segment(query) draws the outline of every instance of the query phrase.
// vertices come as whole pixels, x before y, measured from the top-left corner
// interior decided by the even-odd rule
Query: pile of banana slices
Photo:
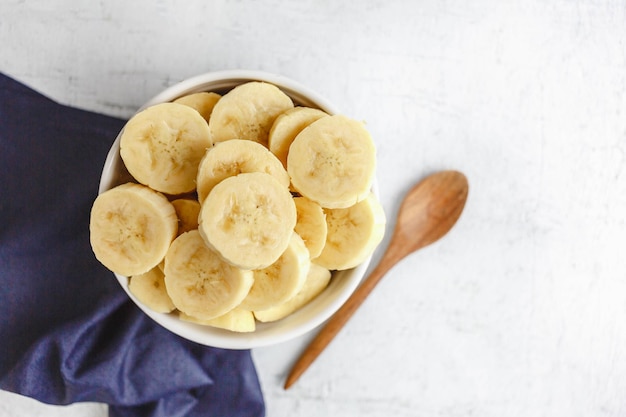
[[[120,157],[135,181],[119,185],[100,194],[93,203],[90,220],[90,242],[96,258],[111,271],[129,278],[129,290],[142,303],[156,312],[177,314],[184,320],[237,332],[253,332],[257,323],[280,320],[308,303],[328,286],[334,271],[353,268],[365,260],[382,240],[385,228],[385,213],[371,189],[375,174],[376,154],[373,140],[362,123],[341,115],[330,115],[318,109],[296,106],[288,95],[272,83],[249,81],[221,95],[213,92],[193,93],[170,102],[153,105],[139,112],[128,121],[120,135]]]

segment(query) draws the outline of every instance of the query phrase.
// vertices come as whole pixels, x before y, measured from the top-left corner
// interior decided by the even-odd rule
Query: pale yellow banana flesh
[[[168,313],[173,311],[175,307],[166,290],[163,271],[158,266],[145,273],[132,276],[129,281],[129,291],[144,305],[154,311],[160,313]]]
[[[192,230],[177,237],[171,245],[165,258],[165,282],[167,291],[177,309],[186,314],[202,320],[209,320],[227,313],[241,303],[248,293],[253,282],[252,272],[235,267],[225,262],[214,252],[205,245],[204,241],[197,230]]]
[[[178,235],[188,231],[198,229],[198,218],[200,210],[200,203],[196,200],[189,198],[180,198],[171,201],[171,204],[174,206],[178,220]]]
[[[339,115],[332,116],[318,109],[294,106],[290,98],[275,86],[264,82],[248,82],[221,96],[211,92],[189,94],[174,101],[149,107],[131,118],[122,132],[120,154],[131,175],[160,198],[148,204],[148,215],[143,202],[136,204],[118,198],[112,214],[93,215],[103,210],[94,205],[90,227],[93,251],[103,264],[118,274],[129,276],[129,289],[140,302],[155,311],[166,313],[176,308],[180,319],[237,332],[255,331],[255,321],[270,322],[286,317],[310,302],[330,283],[332,271],[352,268],[365,260],[380,242],[384,233],[385,217],[382,208],[371,192],[375,169],[375,150],[372,139],[362,123]],[[119,219],[132,217],[123,228]],[[170,195],[171,204],[160,192]]]
[[[208,122],[209,122],[212,111],[215,105],[222,96],[213,92],[199,92],[180,97],[173,102],[175,103],[182,104],[190,107],[198,111],[203,118]]]
[[[266,268],[254,271],[254,283],[249,293],[241,303],[241,307],[247,310],[263,310],[285,302],[299,292],[305,281],[310,265],[309,253],[301,237],[296,233],[292,233],[289,245],[276,262]]]
[[[270,322],[279,320],[288,316],[300,309],[320,294],[329,284],[331,277],[331,272],[327,269],[313,263],[311,263],[307,277],[300,291],[293,297],[283,303],[261,311],[254,311],[254,315],[257,320],[263,322]]]
[[[164,195],[140,184],[126,183],[104,192],[97,197],[91,209],[90,226],[90,242],[96,258],[110,270],[121,275],[130,276],[145,273],[161,262],[177,232],[177,220],[174,208]]]
[[[343,209],[325,209],[328,231],[326,243],[319,257],[315,258],[314,262],[331,270],[343,270],[352,268],[363,262],[371,254],[382,239],[384,235],[386,219],[382,207],[375,196],[371,192],[365,199],[351,207]]]
[[[269,132],[275,120],[280,114],[294,106],[290,97],[277,87],[270,83],[253,81],[243,84],[236,87],[222,96],[213,109],[209,123],[210,130],[214,143],[237,138],[256,141],[267,147]]]
[[[222,315],[209,320],[201,320],[192,316],[187,315],[184,313],[179,313],[179,317],[183,320],[193,323],[208,326],[215,327],[241,333],[254,332],[256,329],[256,324],[253,312],[236,307],[234,309]]]
[[[287,169],[292,181],[292,185],[300,194],[316,202],[325,208],[345,208],[351,206],[365,198],[370,192],[374,178],[376,159],[374,143],[362,123],[340,115],[336,115],[321,118],[312,123],[298,134],[291,145],[287,158]]]
[[[197,178],[197,188],[198,198],[200,202],[204,201],[213,187],[226,178],[243,173],[264,172],[271,175],[285,187],[289,186],[290,178],[278,159],[264,146],[256,142],[240,139],[233,139],[218,143],[207,151],[200,163]]]
[[[295,107],[284,112],[276,118],[269,133],[268,142],[269,149],[273,154],[277,156],[285,168],[287,167],[287,157],[290,145],[298,134],[306,127],[313,122],[327,115],[328,114],[318,109],[306,107]]]
[[[296,233],[303,239],[309,253],[311,259],[315,258],[319,256],[326,242],[327,232],[327,225],[324,211],[320,205],[304,197],[295,197],[294,202],[296,206],[297,214],[297,222],[295,228]]]
[[[199,162],[206,151],[212,144],[207,122],[197,111],[185,105],[176,103],[162,103],[147,108],[133,116],[126,124],[120,137],[120,155],[130,174],[139,182],[155,190],[168,194],[175,195],[194,191]]]
[[[215,186],[202,205],[199,218],[199,230],[206,242],[229,263],[243,269],[262,269],[274,263],[287,248],[296,223],[296,211],[294,202],[289,190],[270,175],[265,173],[244,173],[225,179]]]

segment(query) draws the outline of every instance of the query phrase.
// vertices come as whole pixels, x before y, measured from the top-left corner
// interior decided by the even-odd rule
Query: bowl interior
[[[360,265],[350,270],[334,272],[329,286],[317,297],[304,307],[284,319],[270,323],[258,323],[254,333],[237,333],[226,330],[195,324],[180,320],[176,314],[157,313],[147,308],[128,291],[128,277],[115,274],[118,281],[128,295],[148,316],[167,329],[187,339],[209,346],[232,349],[246,349],[280,343],[301,335],[316,327],[327,319],[344,303],[360,282],[370,262],[371,257]],[[336,109],[323,98],[296,82],[282,76],[255,71],[222,71],[204,74],[183,81],[168,88],[147,102],[139,110],[158,103],[171,101],[179,97],[196,92],[211,91],[223,94],[236,86],[249,81],[265,81],[275,84],[291,97],[296,105],[318,108],[330,114],[337,114]],[[119,134],[106,157],[99,189],[100,193],[122,183],[132,180],[121,159],[119,151]]]

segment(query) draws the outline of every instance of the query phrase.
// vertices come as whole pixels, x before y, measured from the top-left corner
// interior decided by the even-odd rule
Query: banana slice
[[[120,140],[120,155],[128,171],[137,181],[163,193],[174,195],[194,191],[198,165],[205,152],[212,144],[207,123],[198,112],[188,106],[176,103],[163,103],[149,107],[133,116],[124,127]]]
[[[225,179],[215,186],[202,205],[199,218],[199,230],[208,245],[223,257],[228,262],[243,269],[262,269],[274,263],[287,248],[296,223],[296,208],[289,190],[272,176],[265,173],[243,173]]]
[[[164,272],[164,258],[157,266],[158,269],[162,272]]]
[[[374,195],[370,193],[366,199],[348,208],[342,209],[325,209],[328,232],[326,243],[319,257],[312,261],[330,270],[342,270],[354,267],[364,261],[374,250],[381,241],[384,235],[386,219],[383,209]]]
[[[165,283],[167,291],[177,309],[190,316],[196,317],[201,320],[208,320],[223,315],[241,303],[249,291],[253,281],[252,272],[243,270],[232,266],[225,262],[215,253],[205,245],[204,241],[197,230],[192,230],[181,235],[174,240],[165,258]]]
[[[310,264],[309,254],[303,240],[297,233],[293,233],[287,248],[275,263],[266,268],[254,271],[254,284],[240,306],[247,310],[264,310],[285,302],[299,292],[305,282]]]
[[[307,277],[300,291],[293,297],[284,303],[275,306],[261,311],[254,311],[254,315],[259,322],[271,322],[279,320],[297,311],[316,297],[328,286],[331,278],[331,274],[329,270],[311,262]]]
[[[130,276],[145,273],[161,262],[177,232],[177,218],[174,208],[164,195],[143,185],[131,183],[126,183],[104,192],[95,199],[90,213],[90,242],[96,258],[108,269],[121,275]]]
[[[178,317],[182,320],[198,324],[220,328],[236,332],[254,332],[256,328],[256,324],[253,313],[250,311],[237,307],[224,314],[209,320],[201,320],[181,312]]]
[[[275,154],[282,163],[285,168],[287,167],[287,157],[290,145],[298,134],[307,126],[317,120],[328,115],[321,110],[307,107],[295,107],[286,111],[277,117],[269,133],[268,142],[268,146],[270,151]]]
[[[220,142],[236,138],[256,141],[267,147],[269,132],[276,118],[285,111],[294,107],[292,100],[276,86],[265,82],[252,81],[238,86],[227,93],[218,101],[213,110],[209,124],[210,131],[214,142]]]
[[[213,92],[200,92],[198,93],[193,93],[179,98],[173,101],[174,103],[183,104],[192,108],[199,112],[202,117],[208,122],[213,109],[218,100],[221,98],[221,95]]]
[[[197,179],[197,189],[199,202],[203,202],[213,187],[226,178],[248,172],[264,172],[273,176],[287,188],[290,184],[290,178],[278,159],[266,148],[260,144],[249,140],[234,139],[219,143],[207,151],[200,163]]]
[[[324,211],[320,205],[304,197],[295,197],[294,200],[297,212],[297,222],[295,228],[296,233],[303,239],[308,250],[311,260],[319,256],[325,244],[327,235],[327,225]]]
[[[361,123],[340,115],[334,115],[319,119],[308,126],[297,135],[290,147],[287,159],[287,168],[294,188],[302,195],[318,203],[325,208],[346,208],[364,199],[369,193],[374,179],[376,159],[374,144],[368,132]]]
[[[145,273],[132,276],[129,282],[129,291],[142,303],[155,312],[164,313],[168,313],[176,309],[166,290],[164,279],[164,275],[161,269],[156,267]]]
[[[196,200],[188,198],[180,198],[172,201],[171,202],[176,212],[178,220],[178,235],[188,231],[193,230],[198,228],[198,218],[200,210],[200,203]]]

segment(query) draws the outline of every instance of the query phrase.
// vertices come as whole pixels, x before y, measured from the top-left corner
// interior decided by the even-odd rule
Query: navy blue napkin
[[[110,417],[264,416],[265,412],[263,397],[250,352],[206,347],[183,339],[160,327],[137,308],[128,298],[111,273],[96,260],[90,248],[88,232],[89,213],[97,192],[100,173],[109,148],[125,121],[59,104],[0,73],[0,389],[22,394],[46,403],[60,405],[84,401],[108,403]]]

